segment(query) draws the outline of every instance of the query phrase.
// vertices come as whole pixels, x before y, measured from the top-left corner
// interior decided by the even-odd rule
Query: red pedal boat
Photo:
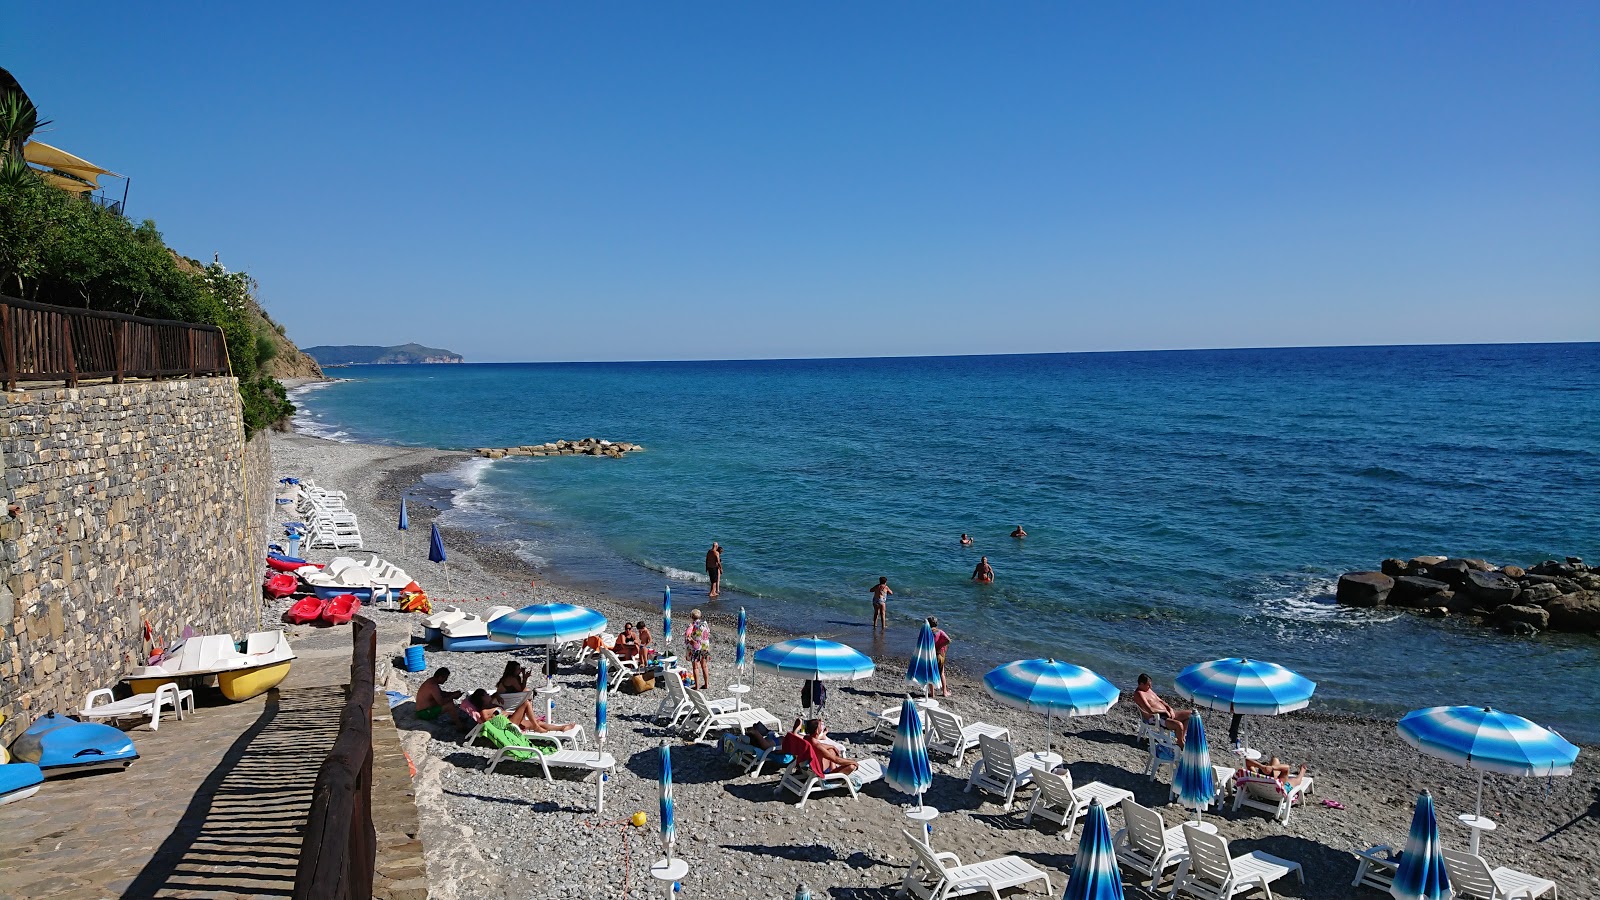
[[[320,569],[322,564],[309,563],[307,560],[268,553],[266,560],[267,566],[275,571],[284,572],[293,572],[300,568],[310,565]]]
[[[362,606],[360,601],[354,594],[340,594],[328,600],[325,608],[322,613],[322,620],[329,624],[336,625],[349,623]]]
[[[268,578],[264,585],[265,593],[274,598],[284,598],[296,592],[300,580],[294,575],[286,573],[279,573]]]
[[[295,603],[283,616],[285,621],[296,624],[304,624],[317,621],[321,618],[326,607],[326,602],[314,596],[308,596]]]

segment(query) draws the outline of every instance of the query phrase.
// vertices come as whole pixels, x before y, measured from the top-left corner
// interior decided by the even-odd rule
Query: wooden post
[[[15,329],[16,325],[10,304],[0,304],[0,343],[3,343],[3,351],[5,370],[5,384],[8,391],[15,390],[17,381],[16,338]]]
[[[66,386],[70,388],[76,388],[78,383],[76,361],[72,335],[71,316],[63,314],[62,319],[62,333],[64,348],[64,362],[66,373]]]
[[[187,336],[188,360],[189,377],[194,378],[196,374],[196,351],[195,330],[192,328],[185,328],[185,332]]]
[[[113,352],[115,372],[114,377],[114,384],[124,384],[126,365],[126,336],[127,322],[122,320],[116,320],[113,324],[112,334]]]

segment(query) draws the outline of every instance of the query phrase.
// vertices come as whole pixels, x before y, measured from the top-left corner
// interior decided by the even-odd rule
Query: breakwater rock
[[[1600,634],[1600,568],[1591,568],[1578,557],[1567,557],[1564,561],[1546,560],[1526,569],[1513,565],[1494,565],[1485,560],[1439,556],[1418,556],[1408,560],[1385,559],[1375,571],[1346,572],[1339,580],[1335,598],[1340,604],[1363,607],[1388,606],[1421,610],[1432,616],[1474,615],[1487,625],[1507,633],[1529,635],[1545,630]]]
[[[479,448],[474,451],[485,458],[496,459],[518,456],[545,457],[554,456],[599,456],[619,459],[625,454],[644,450],[643,446],[628,442],[615,442],[593,438],[585,438],[577,441],[566,440],[504,448]]]

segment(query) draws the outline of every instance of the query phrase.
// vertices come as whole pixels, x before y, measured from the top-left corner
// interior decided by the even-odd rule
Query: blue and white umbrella
[[[1197,822],[1201,817],[1201,812],[1212,804],[1216,797],[1215,779],[1201,715],[1196,711],[1190,718],[1183,748],[1173,777],[1180,805],[1193,809]]]
[[[1005,704],[1032,712],[1044,712],[1053,742],[1053,729],[1050,723],[1056,714],[1068,717],[1103,714],[1113,706],[1120,696],[1120,691],[1106,679],[1089,669],[1051,659],[1031,659],[1012,662],[993,669],[984,676],[984,686],[988,693]]]
[[[933,628],[928,622],[924,621],[905,676],[908,684],[920,686],[929,686],[940,682]]]
[[[922,794],[930,788],[932,783],[932,772],[920,715],[913,700],[908,696],[903,702],[885,777],[886,782],[892,787],[917,797],[918,808],[922,808]]]
[[[837,642],[814,637],[787,640],[758,650],[754,655],[754,667],[785,677],[808,680],[833,681],[859,680],[869,677],[874,673],[875,665],[871,659],[853,648]]]
[[[445,572],[447,583],[447,589],[450,589],[450,580],[446,563],[447,557],[442,538],[436,523],[430,525],[431,530],[428,557],[430,561],[441,564]]]
[[[1177,692],[1200,706],[1240,715],[1278,715],[1301,709],[1308,705],[1316,687],[1315,683],[1293,671],[1277,664],[1244,658],[1226,658],[1192,665],[1182,671],[1174,682]]]
[[[663,590],[662,603],[663,642],[670,652],[670,648],[672,636],[672,602],[670,585]]]
[[[491,620],[486,624],[490,639],[507,643],[531,645],[551,645],[579,641],[603,632],[607,625],[605,617],[597,611],[584,607],[560,603],[531,605]]]
[[[1433,802],[1430,794],[1424,790],[1418,797],[1408,837],[1390,892],[1398,900],[1450,900],[1454,894],[1444,863]]]
[[[675,839],[674,802],[671,755],[669,743],[663,739],[659,748],[660,771],[659,786],[659,806],[660,832],[666,858],[670,862],[673,858]]]
[[[1078,848],[1062,900],[1123,900],[1124,895],[1122,883],[1106,813],[1098,799],[1091,798]]]
[[[404,540],[405,534],[409,529],[409,520],[406,503],[406,499],[402,494],[397,525],[397,530],[401,532],[402,553],[404,550]]]
[[[603,747],[607,734],[609,673],[606,658],[602,655],[598,663],[596,683],[595,736],[599,746]]]
[[[1477,801],[1477,815],[1482,813],[1483,772],[1522,776],[1545,776],[1570,775],[1579,750],[1559,734],[1519,716],[1485,707],[1457,706],[1428,708],[1410,712],[1399,721],[1397,728],[1403,738],[1422,752],[1478,770],[1480,774]]]
[[[735,659],[736,670],[742,671],[746,664],[747,650],[747,620],[745,608],[741,607],[738,614],[736,630]]]

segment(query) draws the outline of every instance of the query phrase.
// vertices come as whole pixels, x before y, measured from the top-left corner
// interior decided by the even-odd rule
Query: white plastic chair
[[[1234,788],[1234,780],[1237,770],[1232,768],[1212,765],[1214,794],[1211,807],[1220,811],[1226,803]],[[1170,795],[1175,802],[1179,793],[1178,785],[1174,782],[1171,787]]]
[[[1154,781],[1158,778],[1160,770],[1167,766],[1175,766],[1181,753],[1174,736],[1169,732],[1164,732],[1151,738],[1149,744],[1149,755],[1144,773]]]
[[[78,716],[84,720],[105,719],[112,720],[147,717],[152,731],[159,729],[161,710],[165,708],[171,709],[181,721],[184,717],[183,710],[185,702],[190,712],[194,710],[194,694],[192,690],[179,690],[177,683],[166,683],[157,687],[156,692],[138,694],[116,701],[112,689],[104,688],[91,691],[85,698]],[[102,699],[107,702],[97,705],[96,701]]]
[[[1272,896],[1270,884],[1292,872],[1304,884],[1303,870],[1300,863],[1257,851],[1232,858],[1226,840],[1199,828],[1193,822],[1182,825],[1189,857],[1181,866],[1172,886],[1172,897],[1187,894],[1207,900],[1230,900],[1233,896],[1256,889],[1262,890],[1269,900]]]
[[[675,728],[686,719],[696,715],[696,709],[688,694],[683,679],[672,671],[663,676],[665,694],[656,712],[654,718],[668,728]],[[713,715],[733,711],[739,703],[733,698],[726,698],[713,701],[708,700],[707,704]]]
[[[1179,865],[1188,859],[1187,845],[1181,824],[1168,829],[1159,813],[1136,802],[1130,797],[1120,803],[1125,827],[1114,835],[1113,844],[1119,864],[1147,876],[1150,880],[1150,890],[1153,894],[1167,870]]]
[[[1302,795],[1313,792],[1314,781],[1310,776],[1302,777],[1294,784],[1279,781],[1271,776],[1239,775],[1235,780],[1235,794],[1232,808],[1236,812],[1243,806],[1270,812],[1283,826],[1288,824],[1293,806],[1300,802]]]
[[[924,718],[929,730],[927,741],[929,753],[942,753],[948,755],[953,764],[960,765],[966,751],[977,747],[981,736],[1004,740],[1010,736],[1006,728],[983,722],[964,724],[960,717],[947,709],[928,707],[923,709]]]
[[[901,830],[912,851],[914,860],[900,887],[921,900],[941,900],[981,893],[988,894],[997,900],[1003,891],[1043,881],[1043,893],[1050,897],[1054,894],[1048,874],[1015,855],[964,865],[956,854],[948,852],[936,852],[909,833]]]
[[[980,757],[971,770],[964,792],[970,792],[974,786],[985,792],[1001,796],[1004,809],[1010,810],[1017,789],[1031,783],[1035,770],[1019,763],[1012,746],[1008,741],[987,735],[980,735],[978,741]]]
[[[624,660],[617,656],[614,651],[603,645],[600,650],[601,657],[607,662],[610,681],[608,691],[615,691],[625,679],[637,674],[641,671],[639,666],[632,660]]]
[[[780,720],[763,707],[747,708],[735,711],[731,709],[719,712],[713,708],[702,692],[684,687],[693,709],[685,723],[685,733],[693,735],[691,740],[697,743],[705,740],[707,734],[714,729],[732,729],[742,734],[748,728],[757,723],[765,724],[771,731],[778,732],[782,727]]]
[[[1443,848],[1444,863],[1452,886],[1458,896],[1478,897],[1484,900],[1533,900],[1548,893],[1552,900],[1558,900],[1558,885],[1553,881],[1504,867],[1491,868],[1482,857],[1470,853]]]
[[[1103,807],[1108,809],[1133,797],[1132,792],[1096,781],[1075,787],[1070,771],[1049,772],[1034,769],[1030,778],[1036,790],[1023,821],[1029,825],[1036,816],[1062,825],[1061,837],[1069,840],[1078,820],[1087,814],[1091,800],[1098,799]]]

